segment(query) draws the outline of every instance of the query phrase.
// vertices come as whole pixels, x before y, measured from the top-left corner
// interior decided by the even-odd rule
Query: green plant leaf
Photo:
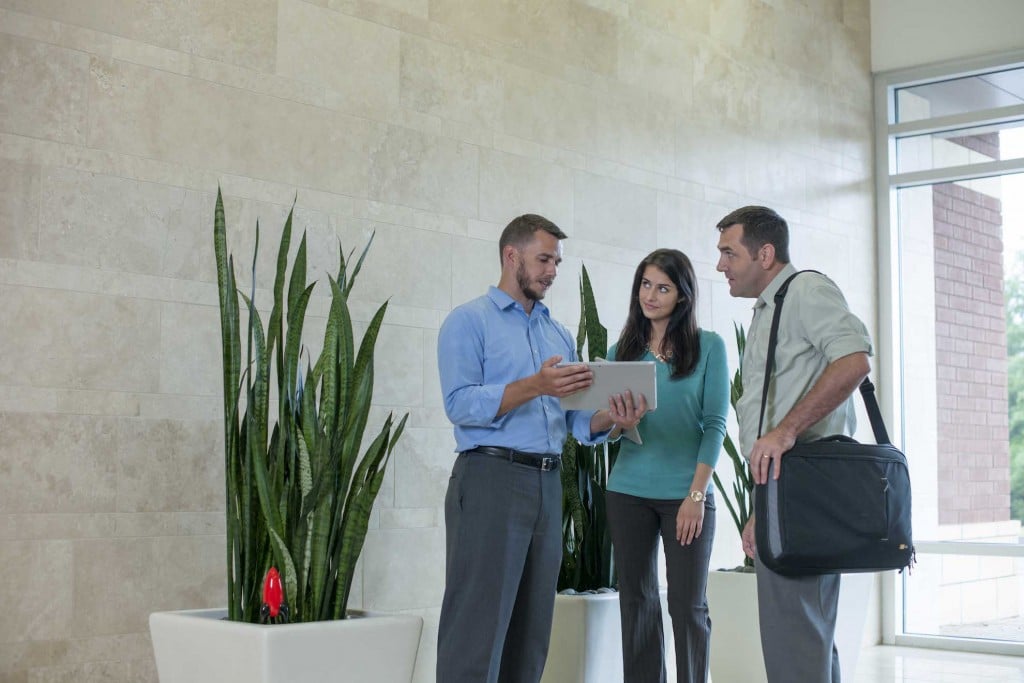
[[[289,281],[288,294],[287,298],[288,316],[289,320],[294,319],[293,312],[300,296],[307,288],[307,236],[305,230],[302,235]]]
[[[257,222],[249,296],[239,293],[234,277],[233,257],[227,251],[223,199],[219,191],[213,220],[221,319],[225,431],[226,552],[230,619],[258,621],[263,577],[270,564],[280,567],[294,622],[344,616],[355,565],[365,540],[370,511],[382,484],[388,462],[408,419],[408,414],[396,425],[390,415],[361,460],[358,452],[367,423],[373,392],[374,345],[386,310],[386,303],[372,319],[357,354],[347,299],[367,255],[369,241],[351,271],[339,245],[339,282],[331,281],[331,303],[322,352],[316,359],[307,359],[305,377],[301,371],[303,327],[315,284],[306,285],[306,235],[302,239],[288,278],[288,251],[295,208],[293,201],[277,254],[271,314],[265,329],[256,306],[259,226]],[[240,301],[244,303],[248,317],[244,365],[240,337]],[[278,403],[277,420],[270,426],[270,382],[276,380]]]
[[[331,490],[309,514],[311,532],[310,545],[310,578],[311,606],[317,619],[332,619],[328,610],[336,587],[328,581],[329,572],[336,567],[330,556],[330,540],[334,516],[333,511],[337,506]]]
[[[586,320],[586,331],[588,355],[588,360],[593,361],[607,356],[607,329],[601,324],[591,283],[585,266],[583,264],[581,278],[581,318]]]
[[[726,489],[717,472],[713,474],[714,484],[721,494],[736,528],[740,536],[753,513],[753,494],[754,482],[748,461],[742,455],[730,435],[726,434],[723,443],[723,447],[733,467],[734,478],[731,490]],[[742,376],[742,366],[746,343],[746,337],[744,329],[741,325],[734,323],[734,333],[740,362],[730,384],[730,401],[734,410],[743,393]],[[744,557],[744,566],[752,566],[752,559]]]
[[[347,578],[340,586],[341,590],[335,596],[333,619],[344,618],[347,603],[351,588],[351,582],[356,562],[364,544],[371,509],[383,480],[386,462],[391,451],[389,435],[392,418],[389,414],[383,428],[368,448],[355,474],[344,509],[341,525],[340,545],[337,552],[339,572]]]
[[[277,349],[277,374],[279,387],[285,371],[280,345],[283,344],[283,294],[287,268],[287,261],[291,235],[294,206],[294,202],[286,220],[279,246],[276,264],[275,280],[273,290],[273,305],[268,325],[267,339],[267,346],[271,355]],[[283,402],[280,407],[282,411],[286,408]]]
[[[376,342],[387,307],[386,302],[379,307],[363,335],[355,361],[350,373],[352,381],[350,388],[351,393],[346,398],[346,420],[343,433],[336,436],[343,454],[354,454],[359,452],[371,405],[373,386],[373,359]],[[347,486],[352,475],[354,458],[343,458],[340,475],[342,486]]]
[[[243,580],[241,576],[241,528],[237,509],[232,507],[230,499],[239,484],[235,475],[238,463],[238,413],[237,403],[240,368],[239,316],[233,262],[227,251],[225,211],[220,187],[218,187],[214,215],[214,248],[217,276],[221,331],[224,416],[225,478],[226,495],[229,503],[226,512],[226,542],[227,578],[229,597],[229,618],[235,620],[241,619]]]
[[[366,244],[355,266],[346,281],[345,272],[346,261],[342,260],[338,281],[340,282],[346,297],[347,298],[363,265],[364,260],[367,254],[375,236],[375,231],[373,231],[368,239]],[[349,261],[352,259],[350,253]]]
[[[297,378],[300,365],[301,339],[304,323],[306,310],[316,283],[310,285],[298,295],[295,301],[289,305],[289,314],[284,364],[285,372],[283,383],[279,379],[279,399],[283,406],[287,406],[293,411],[299,411],[302,407],[296,401]]]

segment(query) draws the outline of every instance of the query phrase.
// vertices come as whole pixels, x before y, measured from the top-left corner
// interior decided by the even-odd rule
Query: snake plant
[[[729,457],[734,469],[734,479],[731,492],[725,488],[717,473],[713,473],[714,483],[721,493],[739,534],[741,534],[753,512],[753,493],[754,482],[748,461],[739,452],[730,435],[726,434],[723,447]],[[734,410],[743,392],[742,379],[742,363],[746,341],[744,328],[733,323],[739,358],[739,364],[730,385],[730,401]],[[744,567],[753,568],[753,560],[744,555]]]
[[[272,565],[279,570],[292,623],[345,618],[356,564],[366,536],[370,512],[382,482],[388,460],[404,428],[408,414],[396,422],[390,413],[360,458],[370,408],[374,375],[374,347],[388,304],[378,307],[357,348],[347,300],[373,238],[368,243],[351,269],[340,247],[338,277],[328,277],[331,300],[321,353],[314,363],[301,343],[306,311],[316,283],[307,285],[306,237],[304,233],[288,275],[288,261],[294,205],[285,223],[278,252],[271,313],[265,329],[255,304],[258,227],[248,296],[237,289],[233,258],[227,251],[224,205],[218,188],[214,220],[214,243],[217,269],[222,340],[226,490],[226,537],[229,620],[258,622],[263,578]],[[245,345],[239,332],[243,317],[246,321]],[[272,416],[271,386],[278,414]]]
[[[563,555],[558,581],[558,591],[572,589],[578,592],[615,587],[616,581],[610,534],[607,526],[605,497],[608,475],[618,454],[619,443],[603,443],[593,446],[583,446],[570,433],[563,448],[561,474],[563,493],[563,510],[562,533]],[[581,313],[577,337],[577,357],[583,358],[583,347],[587,347],[588,359],[592,361],[605,358],[607,353],[607,330],[600,321],[588,273],[584,265],[581,273],[580,286]]]

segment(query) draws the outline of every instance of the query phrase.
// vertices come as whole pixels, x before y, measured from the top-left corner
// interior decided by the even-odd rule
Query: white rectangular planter
[[[712,621],[711,672],[713,683],[765,683],[766,679],[761,649],[756,580],[755,574],[719,570],[710,572],[707,592]],[[871,588],[875,575],[861,573],[842,576],[835,638],[836,646],[839,652],[842,680],[853,682],[860,653]]]
[[[712,623],[710,664],[712,683],[766,683],[766,675],[763,662],[759,628],[756,578],[754,574],[719,570],[709,572],[707,590],[708,602]]]
[[[377,615],[349,612],[360,616],[343,620],[269,626],[225,621],[226,609],[153,613],[150,617],[150,626],[160,683],[407,683],[411,680],[422,627],[422,618],[410,615]]]
[[[541,683],[621,683],[623,674],[621,624],[618,592],[605,593],[566,595],[556,595],[552,632],[548,657]],[[666,664],[670,683],[675,682],[675,667],[674,650],[666,604],[666,590],[661,590],[663,624],[669,635],[665,642]]]

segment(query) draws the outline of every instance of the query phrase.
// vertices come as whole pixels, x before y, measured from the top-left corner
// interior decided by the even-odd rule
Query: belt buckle
[[[540,459],[540,471],[550,471],[554,469],[557,465],[558,458],[545,457]]]

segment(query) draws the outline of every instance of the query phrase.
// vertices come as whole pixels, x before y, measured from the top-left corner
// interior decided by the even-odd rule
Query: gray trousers
[[[839,657],[834,642],[840,582],[840,575],[788,577],[777,574],[755,561],[758,591],[759,621],[763,653],[768,683],[840,683]]]
[[[561,483],[558,469],[544,472],[532,467],[474,453],[463,453],[456,459],[445,500],[446,538],[446,584],[439,622],[436,683],[539,683],[548,652],[558,572],[561,560]]]
[[[705,683],[708,678],[711,624],[706,597],[707,576],[715,529],[715,497],[710,493],[705,502],[705,517],[701,536],[688,546],[682,546],[675,538],[675,521],[681,500],[653,500],[609,491],[606,496],[607,514],[618,578],[623,650],[624,683],[665,683],[667,678],[664,660],[663,629],[657,571],[657,546],[660,535],[665,554],[668,586],[668,607],[673,629],[678,683]]]

